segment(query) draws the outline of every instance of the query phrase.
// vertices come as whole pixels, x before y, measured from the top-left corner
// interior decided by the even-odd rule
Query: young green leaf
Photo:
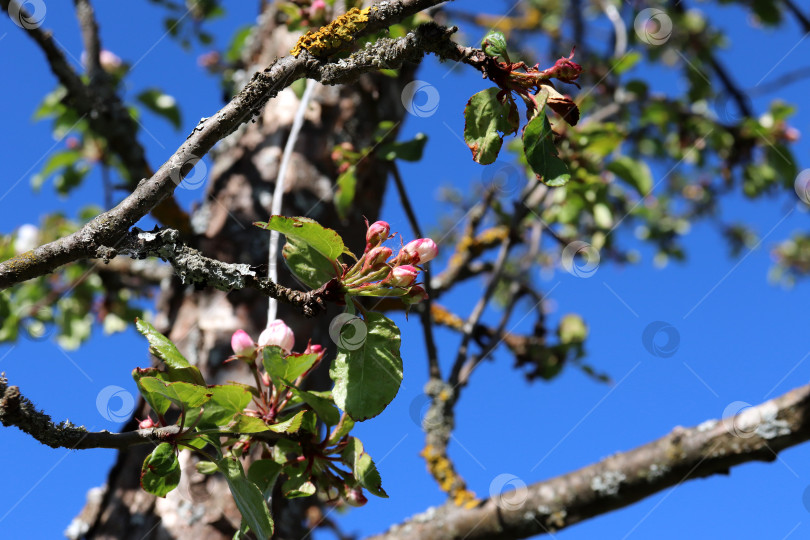
[[[333,198],[335,207],[339,216],[342,220],[346,218],[351,207],[355,197],[357,180],[356,173],[356,168],[354,164],[337,177],[336,186],[336,190]]]
[[[199,408],[211,398],[211,394],[206,387],[194,385],[184,382],[176,382],[166,383],[155,377],[141,377],[138,383],[148,392],[152,394],[157,394],[168,400],[183,411],[193,410]]]
[[[237,507],[246,523],[257,537],[263,540],[268,540],[272,537],[274,527],[272,518],[261,489],[247,478],[239,460],[234,458],[225,458],[217,462],[220,471],[224,474]]]
[[[528,162],[533,171],[547,186],[556,187],[566,184],[570,179],[570,174],[566,165],[557,155],[557,151],[554,146],[551,126],[546,115],[542,111],[526,125],[523,133],[524,151]]]
[[[198,423],[198,427],[208,427],[212,428],[228,425],[232,420],[235,414],[244,410],[251,401],[252,394],[248,385],[233,384],[212,386],[208,387],[208,391],[211,395],[210,399],[205,405],[204,411]]]
[[[607,165],[607,169],[636,190],[641,197],[645,197],[651,192],[653,185],[653,181],[650,169],[645,162],[636,160],[627,156],[619,156]]]
[[[266,230],[275,230],[285,235],[288,239],[293,238],[304,242],[320,253],[330,261],[336,261],[342,253],[352,254],[345,246],[341,237],[334,230],[323,227],[313,219],[302,217],[288,217],[273,215],[268,222],[256,222],[255,225]]]
[[[380,313],[370,312],[366,315],[367,336],[361,346],[354,350],[339,349],[338,353],[330,370],[330,376],[335,383],[333,394],[335,403],[355,421],[364,421],[381,413],[397,394],[403,377],[400,353],[400,333],[395,323]]]
[[[270,459],[262,459],[253,462],[250,467],[247,473],[247,479],[258,486],[266,500],[272,495],[273,488],[280,472],[283,469],[281,465]]]
[[[270,429],[266,422],[260,418],[255,417],[242,414],[237,414],[234,418],[234,422],[228,426],[227,431],[235,433],[258,433],[266,431]]]
[[[328,426],[338,425],[340,417],[340,413],[334,405],[332,400],[322,396],[317,395],[313,392],[309,391],[301,390],[293,386],[288,386],[289,390],[298,398],[312,408],[320,419]]]
[[[288,237],[282,251],[286,265],[302,282],[312,289],[316,289],[330,280],[338,276],[334,266],[327,258],[302,240]]]
[[[264,348],[262,362],[265,370],[272,380],[276,388],[281,388],[285,383],[284,381],[292,382],[312,367],[318,358],[318,354],[303,354],[293,353],[284,357],[281,353],[281,349],[276,346],[269,346]]]
[[[132,375],[141,394],[153,410],[162,416],[168,410],[171,405],[171,401],[165,397],[162,392],[153,392],[148,390],[140,381],[144,378],[163,378],[166,374],[161,372],[156,368],[134,368]]]
[[[314,484],[310,481],[309,476],[303,469],[289,476],[287,480],[282,485],[282,491],[286,498],[290,498],[307,497],[315,494],[316,488]]]
[[[300,429],[304,415],[308,411],[300,411],[293,416],[281,422],[274,424],[268,426],[269,430],[279,433],[295,433]]]
[[[148,322],[142,319],[136,319],[136,329],[149,341],[149,352],[161,359],[166,364],[168,372],[166,379],[173,381],[182,381],[198,385],[205,385],[205,382],[198,368],[190,364],[171,341],[165,336],[159,332]]]
[[[178,486],[181,475],[181,471],[175,450],[170,443],[160,443],[145,459],[142,466],[140,481],[143,490],[158,497],[164,497]]]
[[[423,133],[417,133],[413,140],[402,142],[396,141],[383,144],[379,146],[376,153],[381,156],[386,160],[391,161],[398,159],[411,162],[415,162],[421,160],[424,148],[427,141],[427,136]]]
[[[370,492],[379,497],[387,498],[388,496],[381,486],[381,478],[370,455],[365,453],[362,442],[355,437],[350,437],[348,444],[341,454],[342,458],[351,468],[357,481]]]
[[[498,100],[499,88],[491,88],[472,95],[464,110],[465,122],[464,135],[465,141],[472,151],[474,161],[484,165],[493,163],[497,157],[503,142],[502,136],[517,132],[518,122],[517,108],[511,96],[506,96],[503,102]]]
[[[181,115],[175,99],[156,88],[152,88],[143,91],[136,96],[136,99],[151,111],[169,121],[175,129],[179,129],[181,125]]]

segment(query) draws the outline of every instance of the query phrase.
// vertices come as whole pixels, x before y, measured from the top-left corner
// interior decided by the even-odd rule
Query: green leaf
[[[341,237],[333,230],[324,227],[312,219],[304,217],[288,217],[273,215],[268,222],[256,222],[255,225],[266,230],[275,230],[286,236],[288,240],[291,238],[299,240],[307,244],[320,253],[330,261],[336,261],[342,253],[352,254],[345,246]]]
[[[300,429],[304,414],[308,411],[300,411],[293,416],[285,420],[276,424],[269,425],[269,430],[279,433],[295,433]]]
[[[328,281],[338,276],[334,266],[327,258],[303,241],[288,237],[282,251],[287,267],[306,285],[315,290]]]
[[[181,128],[181,116],[175,98],[167,94],[156,88],[150,88],[139,93],[135,98],[148,109],[158,115],[169,121],[175,129]]]
[[[181,475],[181,471],[175,450],[170,443],[160,443],[145,459],[142,466],[140,481],[143,490],[158,497],[164,497],[178,486]]]
[[[176,381],[182,381],[198,385],[205,385],[205,382],[198,368],[190,364],[171,341],[165,336],[159,332],[148,322],[140,318],[136,320],[136,327],[139,332],[146,337],[150,346],[148,351],[159,358],[166,364],[168,372],[167,376],[167,380]]]
[[[205,405],[205,409],[199,422],[199,427],[212,427],[226,426],[233,420],[233,416],[237,413],[243,411],[252,400],[252,394],[249,387],[245,385],[235,384],[208,386],[208,391],[211,395],[210,399]]]
[[[211,396],[207,388],[203,386],[199,386],[184,382],[174,382],[166,383],[155,377],[142,377],[138,382],[148,393],[160,395],[178,407],[183,411],[189,411],[199,408],[209,400]]]
[[[328,426],[337,425],[340,420],[340,414],[333,404],[332,400],[317,395],[313,392],[309,391],[301,390],[293,386],[289,386],[289,390],[296,396],[312,408],[320,419]]]
[[[645,162],[633,159],[628,156],[620,156],[607,165],[607,169],[636,190],[640,196],[644,197],[651,193],[653,182],[651,171]]]
[[[278,476],[282,469],[281,465],[270,459],[263,459],[252,462],[247,473],[248,480],[258,486],[266,501],[272,494],[273,488]]]
[[[482,49],[488,56],[496,58],[500,56],[506,60],[508,59],[507,52],[506,38],[502,32],[494,30],[490,30],[481,41]]]
[[[209,461],[201,461],[197,462],[195,466],[197,471],[201,473],[201,474],[210,475],[218,472],[218,468],[216,463]]]
[[[148,368],[144,369],[136,368],[132,371],[132,375],[141,394],[153,410],[161,416],[168,410],[171,405],[171,401],[165,397],[162,392],[153,392],[147,389],[140,381],[144,378],[162,378],[165,374],[160,372],[155,368]]]
[[[294,382],[297,378],[311,368],[318,358],[318,354],[303,354],[293,353],[283,357],[281,347],[273,346],[268,346],[263,349],[263,355],[262,362],[265,370],[272,380],[276,388],[280,388],[284,385],[290,382]]]
[[[412,140],[404,142],[392,142],[380,145],[377,150],[377,154],[381,156],[386,160],[391,161],[399,159],[411,162],[418,162],[422,157],[424,148],[427,141],[427,136],[423,133],[417,133]]]
[[[292,498],[307,497],[315,494],[316,488],[314,484],[309,480],[309,475],[305,473],[306,472],[302,470],[292,475],[282,484],[282,491],[286,498]]]
[[[345,219],[348,215],[355,197],[357,180],[356,173],[356,167],[353,165],[340,175],[336,181],[337,188],[334,197],[334,202],[338,215],[341,219]]]
[[[557,151],[553,143],[553,133],[547,117],[541,110],[527,125],[524,130],[523,136],[524,150],[527,161],[535,174],[548,186],[557,187],[564,185],[570,180],[570,174],[566,165],[557,155]]]
[[[350,466],[355,477],[360,484],[370,492],[379,497],[387,498],[388,496],[382,487],[381,478],[370,455],[365,453],[362,442],[355,437],[351,437],[341,455],[345,463]]]
[[[226,429],[230,432],[237,433],[257,433],[267,431],[270,429],[266,422],[260,418],[249,416],[242,414],[238,414],[235,418],[235,422]]]
[[[364,421],[381,413],[397,394],[403,377],[400,353],[400,333],[395,323],[380,313],[370,312],[364,317],[367,330],[366,339],[360,347],[354,350],[339,349],[338,353],[330,370],[330,376],[335,383],[333,394],[335,403],[355,421]]]
[[[258,538],[267,540],[272,536],[274,527],[272,518],[261,489],[246,477],[240,461],[234,458],[224,458],[218,462],[218,466],[225,476],[237,507],[244,520]]]
[[[254,25],[247,25],[238,29],[232,38],[230,43],[227,48],[224,56],[226,61],[230,63],[234,63],[240,60],[245,43],[252,31]]]
[[[347,415],[341,417],[340,423],[338,424],[330,435],[328,442],[329,445],[334,445],[338,443],[343,437],[349,433],[354,426],[354,421]]]
[[[465,122],[464,135],[465,141],[472,151],[474,161],[481,164],[492,164],[496,159],[503,142],[502,136],[517,132],[517,125],[515,121],[517,117],[516,106],[511,97],[507,97],[503,103],[497,99],[500,88],[491,88],[472,95],[464,110]]]

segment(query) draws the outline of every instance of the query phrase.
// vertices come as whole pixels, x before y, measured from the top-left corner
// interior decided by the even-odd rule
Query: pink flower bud
[[[365,256],[365,261],[361,271],[364,272],[371,269],[376,270],[382,267],[385,262],[393,253],[390,248],[382,246],[378,246],[369,250]]]
[[[156,426],[155,422],[150,418],[152,417],[147,417],[147,418],[139,422],[139,426],[138,424],[139,429],[150,429]]]
[[[247,357],[252,356],[256,349],[256,345],[248,334],[244,330],[240,329],[233,333],[231,341],[231,345],[234,352],[237,356]]]
[[[378,246],[387,239],[390,232],[390,226],[387,222],[381,221],[377,221],[369,226],[366,236],[367,245],[366,246],[366,251],[368,251],[374,247]]]
[[[117,70],[121,67],[123,63],[120,57],[119,57],[114,53],[108,50],[100,50],[99,57],[100,65],[102,69],[108,72],[113,72]]]
[[[349,505],[357,507],[363,506],[368,502],[367,499],[363,493],[362,488],[358,487],[346,491],[346,501]]]
[[[325,13],[326,5],[324,0],[313,0],[310,6],[309,11],[310,18],[315,19],[319,19],[324,17]]]
[[[419,273],[419,269],[410,265],[402,265],[394,268],[384,282],[392,287],[408,287],[416,281]]]
[[[269,387],[271,386],[271,380],[269,376],[266,372],[262,372],[261,375],[261,380],[264,385],[264,386]]]
[[[397,262],[401,264],[419,264],[427,262],[435,258],[438,254],[438,249],[434,241],[428,238],[424,238],[411,241],[403,247],[397,257]]]
[[[278,319],[270,322],[265,330],[261,334],[258,342],[259,346],[279,346],[286,354],[290,353],[294,345],[295,339],[293,332],[283,321]]]
[[[408,306],[416,304],[428,298],[427,292],[419,285],[414,285],[408,292],[405,296],[401,297],[401,300]]]

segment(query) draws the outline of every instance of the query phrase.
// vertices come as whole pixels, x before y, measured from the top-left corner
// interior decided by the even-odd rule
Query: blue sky
[[[667,434],[675,425],[689,426],[720,416],[737,402],[756,404],[808,382],[810,346],[806,322],[807,282],[789,289],[767,282],[773,243],[807,227],[807,210],[792,193],[752,202],[734,194],[722,202],[722,219],[748,221],[764,239],[759,246],[733,260],[714,226],[699,222],[685,235],[688,262],[655,269],[650,251],[635,241],[631,227],[616,231],[624,245],[637,245],[643,256],[638,265],[620,267],[604,262],[588,280],[560,271],[536,276],[557,309],[550,315],[552,326],[563,313],[581,313],[590,327],[587,362],[614,378],[614,386],[596,383],[575,369],[567,369],[554,382],[529,384],[512,367],[511,355],[501,351],[478,369],[458,404],[457,428],[450,450],[460,472],[479,496],[486,496],[505,478],[528,484],[561,474]],[[686,482],[625,509],[580,524],[554,535],[560,539],[721,537],[806,538],[809,527],[810,445],[786,450],[772,463],[752,463],[734,469],[730,475]],[[42,213],[60,211],[73,216],[80,203],[102,203],[97,175],[66,200],[57,198],[49,185],[33,195],[28,182],[49,154],[65,145],[52,140],[48,122],[32,123],[31,116],[40,100],[55,84],[38,49],[6,18],[0,19],[0,72],[5,73],[0,103],[5,129],[0,131],[4,173],[0,195],[0,231],[9,232],[22,223],[36,223]],[[49,340],[0,347],[0,370],[54,420],[68,419],[91,429],[117,429],[121,422],[96,408],[98,394],[112,386],[134,394],[130,371],[148,362],[145,344],[132,331],[107,337],[100,334],[77,352],[65,352]],[[183,128],[179,131],[146,112],[140,137],[154,166],[170,156],[201,116],[209,116],[221,106],[219,83],[195,64],[200,47],[188,54],[162,32],[160,12],[147,3],[127,4],[97,3],[104,46],[136,65],[128,82],[128,96],[155,85],[177,98],[183,112]],[[375,500],[338,518],[344,530],[364,535],[375,532],[444,500],[418,454],[425,441],[418,422],[426,373],[419,320],[399,318],[406,375],[398,397],[381,416],[360,426],[356,432],[378,464],[390,500]],[[7,464],[0,500],[0,526],[7,537],[58,537],[82,506],[87,489],[102,484],[116,453],[105,450],[74,452],[45,448],[13,428],[0,429],[0,460]],[[424,162],[400,167],[425,229],[439,229],[439,218],[447,209],[435,201],[439,185],[466,187],[481,180],[485,170],[471,161],[468,149],[459,141],[464,103],[470,95],[487,87],[478,74],[427,59],[417,77],[436,87],[440,99],[434,114],[425,117],[407,116],[402,139],[424,131],[429,137]],[[753,30],[741,10],[727,7],[711,11],[730,37],[730,47],[719,53],[742,88],[749,88],[801,66],[810,46],[792,23],[776,32]],[[67,4],[48,3],[45,24],[74,58],[82,52],[76,22]],[[642,342],[643,330],[660,320],[676,330],[679,344],[668,359],[651,355]],[[792,124],[805,134],[810,133],[810,115],[805,107],[806,84],[798,83],[752,102],[759,114],[776,95],[800,106]],[[233,10],[210,26],[220,46],[225,44],[235,29],[254,20],[253,9]],[[483,283],[476,282],[441,301],[461,314],[468,314]],[[413,235],[391,189],[382,215],[407,238]],[[444,370],[454,356],[459,336],[439,329],[438,344]],[[650,86],[661,91],[680,90],[684,82],[658,69]],[[804,138],[794,149],[801,169],[807,167],[808,144]],[[457,3],[457,8],[495,12],[500,8],[477,3]],[[186,206],[202,194],[198,190],[177,191]],[[530,316],[512,330],[530,332]],[[525,314],[526,305],[517,308],[514,322]],[[497,311],[490,311],[484,320],[497,321]],[[479,35],[472,30],[466,36],[477,43]]]

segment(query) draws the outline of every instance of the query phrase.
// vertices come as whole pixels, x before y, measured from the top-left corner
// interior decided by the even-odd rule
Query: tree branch
[[[39,410],[26,398],[21,394],[18,386],[9,386],[5,373],[0,373],[0,423],[7,427],[15,426],[41,443],[52,448],[67,448],[74,450],[101,448],[123,449],[128,447],[150,443],[155,444],[172,440],[184,433],[178,425],[132,431],[123,433],[114,433],[107,431],[89,432],[82,426],[75,426],[67,420],[55,425],[49,415]],[[278,434],[271,432],[249,435],[270,441],[280,438]],[[239,433],[223,432],[223,435],[239,436]]]
[[[754,407],[746,408],[737,416],[721,420],[709,420],[693,428],[677,427],[667,436],[624,453],[619,453],[579,470],[482,501],[476,508],[464,509],[447,505],[429,510],[373,538],[378,540],[411,539],[431,540],[448,539],[516,539],[553,532],[582,521],[629,505],[651,495],[689,480],[719,474],[728,474],[731,467],[751,461],[774,461],[779,451],[810,439],[810,384]]]
[[[481,51],[456,45],[448,38],[453,31],[434,24],[424,24],[406,36],[395,40],[382,39],[345,59],[332,63],[314,58],[305,50],[296,57],[288,56],[278,60],[261,72],[256,73],[244,89],[213,117],[203,119],[174,154],[151,178],[142,180],[133,192],[114,208],[97,216],[75,233],[0,263],[0,289],[53,271],[60,266],[83,258],[94,257],[104,258],[106,252],[117,247],[132,226],[158,204],[171,195],[176,187],[199,160],[221,139],[233,132],[237,127],[257,114],[266,102],[297,79],[308,76],[327,84],[335,84],[355,79],[364,73],[384,67],[395,67],[406,61],[417,61],[427,52],[433,52],[441,57],[462,61],[483,70],[485,56]],[[436,2],[432,0],[403,0],[384,3],[376,12],[372,10],[364,33],[390,24]]]

